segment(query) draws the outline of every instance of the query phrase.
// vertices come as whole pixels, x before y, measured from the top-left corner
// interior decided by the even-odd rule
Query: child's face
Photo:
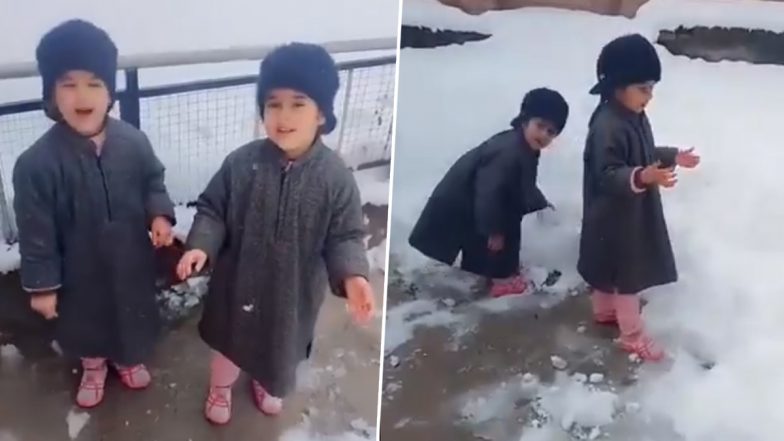
[[[548,147],[553,140],[557,137],[559,133],[557,127],[550,121],[537,117],[533,117],[524,124],[523,127],[524,136],[529,146],[536,151],[540,151]]]
[[[93,74],[85,71],[69,71],[56,81],[54,97],[56,107],[62,115],[65,121],[69,126],[82,135],[89,136],[97,134],[103,126],[111,100],[109,91],[104,82]]]
[[[636,113],[642,113],[645,109],[653,97],[653,90],[656,83],[657,82],[651,81],[650,82],[634,84],[627,86],[616,91],[616,98],[623,106]]]
[[[325,119],[315,102],[303,93],[290,89],[274,89],[269,94],[264,104],[264,126],[268,137],[278,146],[291,157],[304,153],[313,143],[317,135],[320,126],[325,123]]]

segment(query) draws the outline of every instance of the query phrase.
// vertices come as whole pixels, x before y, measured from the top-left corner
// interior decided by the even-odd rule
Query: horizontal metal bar
[[[7,104],[0,105],[0,116],[30,112],[42,110],[42,100],[35,100],[33,101],[25,101]]]
[[[144,68],[167,67],[198,64],[219,63],[246,60],[258,60],[262,59],[279,45],[264,45],[260,46],[237,47],[209,50],[170,52],[123,56],[119,57],[119,70],[133,68],[140,69]],[[374,39],[348,40],[328,42],[321,45],[331,53],[344,53],[365,52],[381,50],[395,50],[397,46],[397,38],[378,38]],[[0,80],[6,79],[25,78],[38,76],[37,65],[33,62],[23,62],[0,65]]]
[[[150,98],[175,94],[232,87],[255,84],[257,80],[257,75],[247,75],[218,79],[203,80],[141,89],[139,93],[139,98]],[[387,56],[339,63],[337,65],[340,70],[347,70],[367,68],[396,63],[396,56]],[[0,104],[0,116],[31,111],[41,110],[41,100],[34,100],[8,104]],[[124,95],[124,90],[118,93],[120,100]]]
[[[257,75],[251,75],[247,76],[233,77],[214,80],[204,80],[178,84],[148,88],[140,90],[139,95],[140,98],[146,98],[198,91],[216,89],[246,85],[255,84],[257,80]]]
[[[378,160],[370,162],[364,163],[356,167],[356,170],[359,171],[377,167],[390,165],[392,160],[388,159],[380,159],[382,160]]]

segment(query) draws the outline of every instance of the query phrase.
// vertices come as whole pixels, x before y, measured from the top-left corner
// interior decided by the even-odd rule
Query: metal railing
[[[255,96],[256,71],[248,75],[187,82],[155,87],[140,87],[139,74],[141,69],[246,60],[260,61],[274,46],[261,46],[249,48],[232,48],[223,50],[162,54],[121,58],[119,64],[125,75],[125,86],[118,94],[118,105],[112,110],[112,114],[142,129],[150,139],[157,154],[167,169],[167,186],[176,203],[187,203],[194,200],[228,153],[251,139],[264,136],[259,120]],[[391,141],[396,57],[392,55],[339,63],[341,87],[334,106],[339,120],[336,130],[325,138],[326,143],[339,152],[350,167],[360,169],[389,163],[391,159]],[[7,242],[15,241],[17,234],[12,206],[13,190],[11,180],[12,169],[18,156],[53,124],[43,114],[40,100],[0,104],[0,231]],[[324,47],[334,54],[396,49],[396,39],[376,39],[325,43]],[[0,80],[38,76],[33,63],[0,66]]]

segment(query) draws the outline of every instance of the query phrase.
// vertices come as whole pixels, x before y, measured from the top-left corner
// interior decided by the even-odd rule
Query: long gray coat
[[[302,158],[290,163],[270,140],[252,142],[230,153],[197,202],[197,213],[188,240],[188,248],[206,251],[213,273],[199,329],[203,339],[209,346],[223,354],[267,388],[275,396],[286,396],[295,384],[296,365],[307,356],[313,339],[314,327],[328,284],[335,295],[345,296],[343,281],[350,276],[367,277],[369,270],[363,240],[364,236],[360,194],[353,176],[338,155],[319,142]]]
[[[156,157],[146,135],[124,122],[110,119],[106,127],[107,137],[100,156],[95,155],[95,145],[62,123],[56,124],[18,158],[13,174],[14,204],[19,230],[22,285],[31,293],[57,290],[59,317],[56,324],[56,338],[66,354],[73,357],[101,356],[126,365],[142,362],[151,352],[159,330],[159,318],[155,298],[154,252],[148,231],[152,218],[166,216],[174,223],[174,209],[164,184],[164,167]]]
[[[600,106],[590,127],[584,154],[583,217],[578,269],[583,278],[593,287],[608,292],[634,294],[654,286],[675,282],[678,278],[658,187],[652,187],[641,193],[634,192],[631,185],[633,169],[650,165],[659,160],[666,166],[673,166],[678,149],[655,147],[653,134],[646,115],[633,113],[613,103],[605,103]]]
[[[539,153],[528,147],[520,130],[508,130],[497,134],[463,155],[448,171],[434,190],[410,235],[409,241],[410,245],[429,257],[449,265],[455,261],[458,253],[462,253],[461,269],[483,276],[500,278],[507,277],[519,270],[519,258],[521,242],[521,221],[525,215],[545,208],[549,203],[536,185]],[[488,248],[488,237],[494,234],[504,235],[504,249],[498,252],[491,252]]]

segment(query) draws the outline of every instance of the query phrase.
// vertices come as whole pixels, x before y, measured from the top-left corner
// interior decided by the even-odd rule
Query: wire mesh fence
[[[188,203],[196,198],[228,153],[255,137],[263,137],[255,97],[255,77],[247,76],[226,85],[226,81],[217,80],[142,90],[138,105],[140,127],[150,139],[157,154],[167,169],[167,186],[176,203]],[[341,64],[341,87],[334,106],[339,120],[336,130],[325,137],[325,143],[339,152],[349,167],[357,169],[388,162],[391,158],[391,141],[394,89],[394,56],[380,59]],[[15,113],[9,106],[0,105],[0,209],[0,227],[6,241],[15,241],[16,232],[12,206],[13,195],[12,170],[18,156],[53,124],[40,110]],[[113,117],[121,117],[118,104],[112,111]]]

